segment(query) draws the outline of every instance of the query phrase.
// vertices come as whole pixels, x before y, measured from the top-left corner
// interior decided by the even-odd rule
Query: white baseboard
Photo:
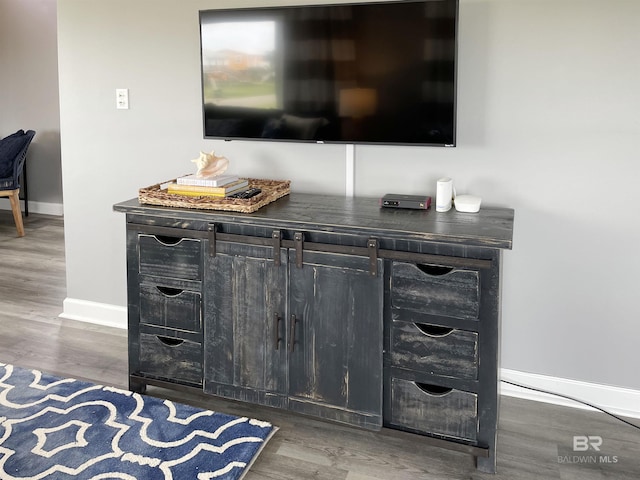
[[[624,388],[554,377],[511,370],[502,368],[501,373],[501,379],[521,385],[564,395],[592,404],[616,415],[633,418],[640,418],[640,391]],[[501,395],[515,397],[588,410],[596,410],[581,403],[560,397],[501,383]]]
[[[522,385],[568,396],[584,401],[617,415],[633,418],[640,418],[640,391],[629,389],[523,372],[502,368],[501,373],[501,379]],[[73,320],[123,329],[127,329],[127,308],[118,306],[70,298],[66,298],[63,303],[63,312],[59,317]],[[589,410],[596,410],[583,404],[552,395],[510,385],[501,382],[500,391],[501,395],[514,397],[558,405]]]
[[[30,213],[34,213],[41,214],[57,216],[63,216],[63,204],[41,202],[29,201],[28,204]],[[11,207],[9,202],[0,202],[0,210],[10,210]],[[23,199],[20,202],[23,214],[25,210]]]
[[[66,298],[63,302],[63,312],[58,316],[61,318],[123,329],[127,328],[127,308],[113,305],[70,298]]]

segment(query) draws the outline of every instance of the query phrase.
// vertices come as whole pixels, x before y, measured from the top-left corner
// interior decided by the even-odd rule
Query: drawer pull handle
[[[160,286],[156,286],[156,289],[162,294],[169,297],[175,297],[181,294],[185,290],[168,287]]]
[[[292,354],[295,350],[296,338],[296,325],[298,322],[296,315],[291,315],[290,318],[290,351]]]
[[[180,339],[173,338],[161,336],[157,336],[157,339],[162,343],[167,346],[172,347],[176,347],[184,343],[184,340]]]
[[[280,323],[282,319],[277,312],[274,314],[275,326],[275,333],[274,338],[275,342],[275,349],[279,351],[279,346],[281,341],[283,340],[281,336],[280,335]]]
[[[160,243],[166,246],[174,246],[178,244],[183,241],[183,238],[178,237],[174,237],[162,235],[154,235],[154,238]]]
[[[445,337],[452,333],[455,329],[451,328],[433,325],[418,323],[413,324],[424,334],[431,337]]]
[[[417,268],[424,273],[433,276],[442,276],[451,273],[454,269],[454,267],[442,266],[438,265],[426,264],[416,264]]]
[[[425,393],[432,396],[436,396],[440,397],[445,396],[450,393],[454,389],[435,385],[426,384],[422,383],[414,382],[417,387]]]

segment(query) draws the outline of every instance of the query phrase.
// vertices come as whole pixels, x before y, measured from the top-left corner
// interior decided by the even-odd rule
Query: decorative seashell
[[[211,153],[200,152],[200,156],[192,161],[198,168],[196,175],[202,177],[207,177],[220,175],[226,171],[229,161],[225,156],[216,157],[213,150]]]

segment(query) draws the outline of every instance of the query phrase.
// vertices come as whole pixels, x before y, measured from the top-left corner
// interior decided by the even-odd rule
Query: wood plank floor
[[[432,480],[477,479],[512,480],[536,479],[593,480],[607,479],[628,480],[640,478],[640,432],[603,414],[504,397],[500,414],[498,449],[498,473],[494,475],[475,472],[473,459],[468,455],[426,445],[420,437],[385,429],[376,433],[329,423],[275,410],[193,394],[182,393],[150,387],[147,393],[211,409],[270,421],[280,428],[246,476],[246,480],[297,480],[301,479],[336,480]],[[10,212],[0,211],[0,361],[123,388],[127,386],[126,331],[59,319],[65,295],[64,236],[62,218],[31,214],[25,220],[26,236],[18,239]],[[590,461],[594,452],[583,453],[571,451],[574,435],[597,435],[603,438],[600,455],[615,457],[616,463],[568,463],[559,461],[559,455],[579,456],[584,461]]]

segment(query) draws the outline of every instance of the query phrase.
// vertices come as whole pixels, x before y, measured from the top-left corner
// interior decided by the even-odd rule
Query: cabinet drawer
[[[471,332],[431,325],[401,322],[393,322],[391,333],[391,356],[392,366],[422,371],[437,375],[476,380],[478,372],[478,336],[477,332]]]
[[[400,309],[396,313],[402,317],[407,316],[406,320],[410,320],[410,313],[405,310],[415,311],[427,314],[465,319],[477,319],[479,314],[480,286],[479,275],[478,271],[459,270],[427,265],[420,265],[398,262],[394,262],[392,267],[391,284],[391,301],[393,309]]]
[[[140,333],[140,373],[156,377],[195,384],[202,384],[202,344],[191,341],[160,336],[144,333]]]
[[[197,239],[140,234],[138,238],[139,244],[139,272],[143,274],[161,276],[191,280],[201,280],[201,241]]]
[[[154,285],[140,284],[140,323],[161,326],[186,331],[201,332],[201,294],[197,292]]]
[[[466,440],[475,441],[477,437],[478,425],[477,394],[431,385],[422,384],[408,380],[392,378],[391,383],[391,417],[390,422],[395,426],[407,428],[424,433],[441,435]]]

